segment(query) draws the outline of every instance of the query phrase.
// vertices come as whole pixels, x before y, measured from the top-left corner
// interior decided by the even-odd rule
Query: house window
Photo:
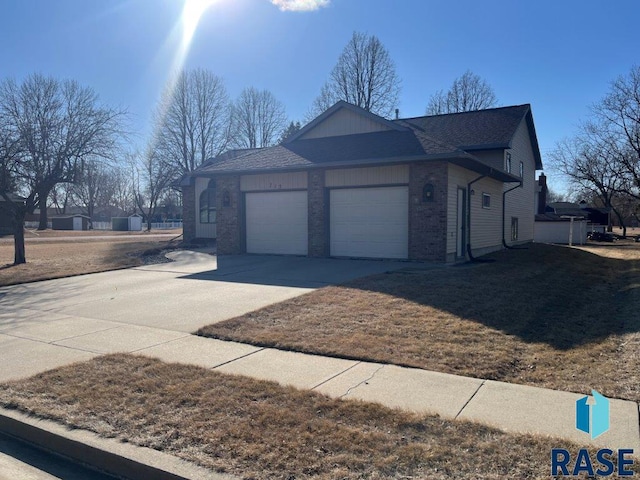
[[[487,209],[490,208],[491,204],[491,195],[487,193],[483,193],[482,196],[482,207]]]
[[[523,162],[520,162],[519,167],[519,174],[520,178],[523,178],[524,176],[524,166]]]
[[[434,188],[433,184],[425,184],[423,188],[423,193],[422,200],[424,203],[428,202],[432,202],[434,199]]]
[[[200,194],[199,201],[200,224],[216,223],[216,193],[215,180],[211,179],[207,188]]]
[[[516,217],[512,217],[511,220],[511,240],[514,241],[518,240],[518,218]]]
[[[507,152],[505,158],[505,169],[507,173],[511,173],[512,169],[511,160],[511,153],[509,152]]]

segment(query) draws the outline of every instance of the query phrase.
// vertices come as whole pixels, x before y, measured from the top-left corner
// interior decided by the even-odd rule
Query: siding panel
[[[524,119],[517,130],[512,143],[512,173],[518,176],[520,161],[524,163],[523,187],[506,194],[506,205],[505,220],[507,231],[510,232],[511,217],[517,217],[519,225],[518,239],[516,243],[533,241],[534,235],[535,199],[536,182],[535,177],[535,160],[526,122]],[[512,188],[516,184],[506,184],[505,189]],[[507,234],[507,243],[511,243],[511,235]]]
[[[502,216],[502,183],[487,177],[471,185],[475,193],[471,198],[471,245],[473,250],[480,249],[500,249],[502,240],[501,220]],[[447,212],[447,255],[456,255],[457,198],[457,191],[458,187],[466,189],[469,182],[477,178],[479,174],[454,165],[449,165],[447,200],[448,205]],[[482,193],[487,193],[491,195],[491,206],[488,210],[482,207]]]
[[[405,184],[409,184],[409,169],[408,165],[394,165],[388,166],[328,170],[326,173],[326,187],[333,187],[362,186],[371,185],[384,185]]]
[[[307,172],[292,172],[290,173],[279,173],[255,175],[242,175],[240,181],[240,187],[242,192],[259,191],[307,189]]]
[[[343,108],[337,111],[314,128],[300,138],[304,139],[319,138],[382,131],[390,130],[389,127],[372,119]]]

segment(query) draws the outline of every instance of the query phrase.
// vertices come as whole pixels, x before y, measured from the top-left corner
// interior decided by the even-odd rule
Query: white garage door
[[[342,189],[330,190],[330,247],[332,256],[366,257],[373,258],[408,258],[408,187],[381,187],[378,188]]]
[[[286,192],[246,193],[246,247],[247,253],[287,254],[306,255],[308,250],[308,223],[307,218],[308,212],[307,195],[306,191]]]

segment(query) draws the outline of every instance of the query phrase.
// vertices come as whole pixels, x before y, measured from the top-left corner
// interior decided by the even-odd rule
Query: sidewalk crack
[[[266,350],[266,347],[260,347],[255,350],[243,355],[234,358],[230,360],[225,361],[210,368],[212,370],[214,370],[218,368],[234,362],[245,358],[260,352]]]
[[[377,373],[385,367],[385,365],[380,365],[380,367],[373,372],[370,376],[357,384],[351,387],[342,395],[337,398],[341,399],[345,397],[354,390],[361,386],[361,385],[366,384],[370,381],[375,377]]]
[[[454,420],[458,418],[459,416],[471,401],[476,395],[482,386],[485,384],[486,380],[482,380],[482,381],[478,386],[477,388],[471,396],[464,404],[455,416]]]
[[[362,363],[362,362],[358,361],[344,370],[322,381],[318,384],[311,388],[311,390],[314,390],[334,379],[342,375]]]

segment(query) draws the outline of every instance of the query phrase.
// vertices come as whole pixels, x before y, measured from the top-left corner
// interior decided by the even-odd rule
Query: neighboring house
[[[11,205],[5,199],[1,194],[0,196],[0,236],[7,235],[12,235],[14,232],[14,220],[15,216]],[[22,204],[24,205],[26,199],[20,196],[10,193],[8,195],[11,202]]]
[[[541,174],[538,179],[537,198],[537,212],[535,216],[534,231],[534,241],[544,243],[575,244],[585,244],[587,240],[587,233],[596,231],[604,233],[609,217],[609,210],[589,206],[584,200],[579,203],[565,202],[555,202],[547,203],[546,198],[548,191],[545,175]]]
[[[589,205],[584,201],[579,203],[567,202],[552,202],[545,205],[544,211],[538,211],[536,217],[536,221],[552,221],[566,219],[569,217],[581,217],[590,224],[602,226],[608,226],[610,209],[604,208],[599,208]]]
[[[217,238],[218,254],[255,253],[342,257],[391,258],[451,262],[494,251],[508,245],[532,241],[535,209],[536,170],[543,169],[530,104],[455,114],[388,120],[341,101],[277,146],[245,151],[233,151],[210,160],[182,180],[184,211],[184,236],[187,241],[197,238]]]

